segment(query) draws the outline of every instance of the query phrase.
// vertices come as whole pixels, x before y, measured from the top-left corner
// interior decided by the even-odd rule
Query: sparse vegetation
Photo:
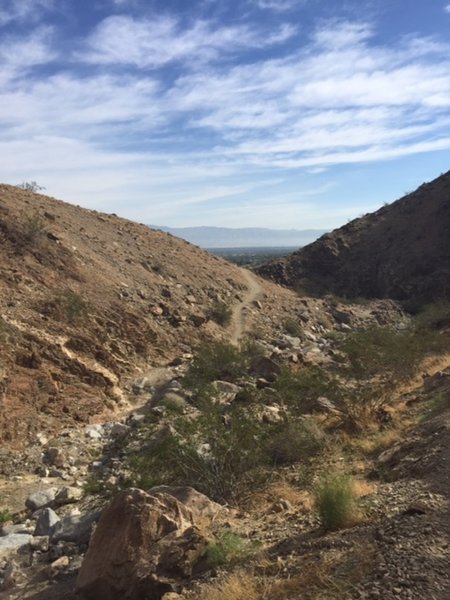
[[[40,303],[39,308],[44,314],[48,314],[57,319],[62,321],[66,321],[72,324],[78,323],[87,316],[89,308],[89,303],[80,294],[69,288],[66,288],[48,300]]]
[[[95,495],[99,494],[102,492],[103,488],[102,483],[98,480],[93,477],[88,477],[90,478],[86,479],[83,485],[83,491],[86,496]]]
[[[324,396],[331,400],[336,400],[342,397],[342,391],[338,381],[320,367],[306,367],[294,372],[286,367],[281,372],[274,385],[279,401],[285,404],[293,414],[303,414],[318,409],[317,398]]]
[[[263,479],[265,470],[271,466],[270,443],[270,430],[248,412],[240,408],[234,409],[225,420],[219,408],[211,403],[208,409],[204,409],[197,419],[190,419],[175,414],[171,421],[170,429],[161,430],[158,424],[148,427],[148,447],[133,456],[130,461],[134,476],[134,483],[144,488],[162,484],[189,484],[218,501],[236,501],[245,490]]]
[[[357,513],[355,503],[355,496],[351,479],[347,475],[339,473],[332,473],[324,476],[318,485],[315,492],[317,508],[323,525],[327,530],[334,530],[343,528],[354,524],[357,518]]]
[[[208,317],[216,323],[224,327],[230,324],[232,316],[232,311],[231,307],[227,304],[223,302],[215,302],[210,308],[208,312]]]
[[[23,183],[17,185],[17,187],[23,190],[35,193],[37,193],[46,189],[45,187],[38,185],[36,181],[31,181],[27,182],[21,182]]]
[[[228,343],[222,342],[213,342],[204,344],[199,348],[185,378],[185,385],[195,390],[204,386],[216,380],[222,380],[233,381],[245,374],[246,366],[246,356],[234,346]]]
[[[298,337],[302,334],[302,329],[298,321],[292,318],[288,318],[283,321],[282,325],[285,332],[290,335],[297,337]]]
[[[4,523],[8,522],[12,520],[12,515],[8,510],[4,509],[2,510],[0,510],[0,525]]]
[[[23,234],[26,241],[30,244],[34,244],[43,239],[46,234],[46,228],[45,224],[41,218],[37,215],[34,215],[25,217],[22,224]]]
[[[74,322],[86,315],[88,311],[88,302],[79,294],[68,288],[62,292],[61,297],[61,301],[67,318],[70,322]]]
[[[231,530],[224,530],[217,535],[215,540],[209,544],[206,550],[206,555],[208,562],[211,567],[215,567],[229,565],[247,560],[255,555],[258,551],[260,546],[256,543],[245,539],[235,532]]]

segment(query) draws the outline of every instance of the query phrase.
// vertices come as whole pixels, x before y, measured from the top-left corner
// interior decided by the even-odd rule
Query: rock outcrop
[[[78,588],[87,600],[143,600],[147,598],[158,600],[167,592],[175,591],[176,583],[191,576],[203,555],[208,541],[195,523],[192,511],[172,495],[164,492],[147,493],[133,487],[119,495],[103,513],[92,538],[78,577]]]

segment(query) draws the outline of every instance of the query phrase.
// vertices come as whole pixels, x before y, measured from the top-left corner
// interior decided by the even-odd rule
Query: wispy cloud
[[[145,210],[148,222],[174,222],[182,208],[201,203],[205,215],[220,199],[229,205],[240,202],[240,214],[251,214],[256,200],[279,226],[276,207],[298,215],[310,205],[297,199],[309,197],[306,185],[280,208],[280,183],[299,173],[321,173],[333,166],[381,161],[450,148],[450,47],[436,38],[411,35],[380,46],[375,25],[369,22],[320,21],[316,30],[298,37],[296,25],[285,23],[267,30],[264,21],[255,23],[243,19],[223,24],[193,16],[187,21],[167,14],[138,18],[123,14],[107,17],[62,52],[56,49],[53,29],[31,26],[26,37],[3,36],[0,42],[0,114],[2,171],[12,183],[26,178],[42,182],[52,193],[81,202],[83,196],[95,196],[99,208],[113,208],[124,195],[135,198],[137,214]],[[231,224],[234,217],[231,207],[220,214]],[[270,9],[272,2],[261,0],[262,8]],[[64,192],[70,182],[71,196]],[[328,191],[319,186],[320,195]]]
[[[293,25],[285,24],[268,33],[245,25],[215,27],[206,21],[198,20],[189,28],[183,28],[175,17],[161,16],[150,19],[135,19],[129,16],[119,15],[109,17],[102,21],[89,38],[87,44],[89,49],[79,54],[79,58],[91,63],[100,64],[132,65],[139,68],[160,67],[173,61],[211,60],[222,54],[231,54],[243,49],[263,47],[284,42],[295,34],[296,29]]]
[[[26,83],[32,69],[37,66],[49,63],[56,58],[56,53],[52,46],[52,29],[48,27],[40,27],[25,37],[12,35],[3,37],[0,42],[0,83],[4,86],[17,78],[20,78],[19,86]],[[8,110],[9,107],[8,102],[1,110]],[[2,93],[8,93],[8,88],[4,88]]]
[[[293,9],[304,4],[306,0],[249,0],[260,9],[265,10],[269,10],[282,13]]]
[[[55,4],[55,0],[0,0],[0,27],[15,21],[28,21],[35,22],[39,20],[45,13],[53,8]]]
[[[450,4],[447,4],[444,8],[444,10],[448,13],[450,13]]]

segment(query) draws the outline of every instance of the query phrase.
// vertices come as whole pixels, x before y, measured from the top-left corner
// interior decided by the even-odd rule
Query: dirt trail
[[[245,269],[240,269],[247,285],[247,290],[242,300],[234,306],[232,316],[230,330],[230,342],[234,345],[238,345],[239,342],[246,330],[246,312],[250,307],[252,303],[258,299],[262,291],[262,287],[257,276]]]

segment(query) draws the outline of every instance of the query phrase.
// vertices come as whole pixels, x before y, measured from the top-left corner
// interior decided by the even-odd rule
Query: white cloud
[[[305,0],[252,0],[252,3],[262,10],[270,10],[276,12],[284,12],[289,11],[305,3]]]
[[[447,13],[450,13],[450,4],[449,4],[445,6],[444,9]]]
[[[276,214],[291,210],[293,215],[306,214],[309,204],[298,204],[298,195],[280,205],[278,184],[270,191],[274,176],[283,180],[293,173],[321,173],[330,166],[374,162],[450,148],[450,52],[448,46],[433,39],[409,36],[390,46],[376,46],[370,23],[325,23],[308,39],[294,40],[295,28],[286,24],[263,36],[259,25],[220,26],[203,20],[183,28],[178,20],[168,17],[139,21],[123,15],[105,19],[90,37],[88,50],[70,53],[70,60],[63,65],[56,62],[51,29],[39,28],[24,38],[3,38],[0,43],[0,125],[1,179],[14,183],[23,180],[36,180],[52,193],[80,203],[96,197],[96,208],[114,210],[123,196],[135,198],[136,207],[127,206],[127,216],[154,223],[175,222],[175,215],[183,215],[183,207],[201,203],[205,216],[220,201],[229,205],[221,214],[228,224],[255,211],[255,198],[262,207],[260,216],[283,226]],[[287,41],[291,44],[279,47],[278,58],[268,58],[265,52],[245,53],[245,61],[234,61],[234,53]],[[51,70],[42,70],[33,68],[53,61]],[[165,70],[165,66],[178,60],[177,69]],[[231,207],[239,202],[239,218]],[[126,71],[128,65],[140,68]]]
[[[29,21],[34,22],[39,20],[45,12],[51,10],[54,6],[56,0],[0,0],[0,27],[14,21]]]
[[[449,120],[442,117],[441,112],[450,108],[450,64],[448,48],[430,40],[410,39],[393,48],[377,48],[369,45],[370,27],[363,24],[343,24],[340,29],[336,26],[324,28],[314,35],[313,44],[283,59],[271,60],[236,67],[211,74],[198,74],[181,78],[168,95],[176,110],[190,112],[193,125],[215,129],[225,142],[216,151],[228,156],[238,156],[253,164],[293,168],[378,160],[382,157],[401,156],[442,147],[439,137],[449,124]],[[424,146],[423,140],[439,138]]]
[[[88,40],[89,50],[81,53],[80,57],[88,62],[99,64],[113,64],[132,65],[140,68],[153,67],[160,67],[172,61],[181,60],[185,62],[211,59],[216,57],[221,53],[231,54],[245,48],[256,48],[281,43],[294,36],[296,28],[289,24],[282,25],[268,35],[247,25],[240,25],[224,27],[214,27],[206,21],[196,21],[190,29],[182,29],[178,21],[174,17],[161,16],[150,19],[135,19],[129,16],[119,15],[109,17],[100,23]]]
[[[51,40],[52,32],[51,28],[45,27],[41,27],[36,30],[26,37],[11,36],[3,38],[0,43],[0,83],[4,86],[9,82],[20,76],[26,78],[32,68],[36,66],[49,63],[55,59],[56,54],[52,47]],[[3,87],[3,91],[7,92],[7,88]],[[8,109],[7,104],[4,110]]]

